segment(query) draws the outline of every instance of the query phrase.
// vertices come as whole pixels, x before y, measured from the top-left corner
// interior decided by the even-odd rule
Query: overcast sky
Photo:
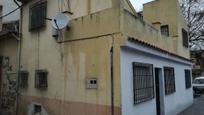
[[[152,1],[155,1],[153,0],[130,0],[130,1],[133,5],[137,12],[142,10],[142,6],[143,7],[142,5],[145,3]]]
[[[4,6],[3,7],[3,15],[7,14],[8,12],[12,11],[12,10],[17,8],[17,5],[12,1],[14,0],[0,0],[0,5]],[[20,15],[20,11],[19,10],[15,12],[8,16],[3,18],[3,21],[4,23],[7,22],[18,20],[20,17],[19,13]]]

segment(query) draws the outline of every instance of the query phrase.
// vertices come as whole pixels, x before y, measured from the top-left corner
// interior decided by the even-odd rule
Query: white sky
[[[136,10],[137,12],[142,10],[143,6],[143,4],[151,1],[155,1],[153,0],[130,0],[130,1]]]
[[[0,0],[0,5],[4,6],[3,7],[3,15],[4,15],[13,10],[17,8],[17,5],[12,1],[14,0]],[[20,15],[20,10],[17,11],[8,16],[3,18],[3,22],[8,22],[18,20],[20,17],[19,13]]]

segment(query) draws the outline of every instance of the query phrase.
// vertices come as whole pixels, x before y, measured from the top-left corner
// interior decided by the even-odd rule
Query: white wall
[[[142,52],[141,52],[137,50],[126,48],[122,48],[121,51],[121,74],[122,102],[122,115],[156,115],[156,99],[154,98],[153,100],[136,105],[133,104],[133,79],[132,74],[133,76],[132,67],[132,62],[142,62],[146,63],[153,64],[154,67],[157,67],[162,68],[162,72],[163,71],[163,67],[166,66],[174,67],[175,71],[176,85],[176,93],[169,95],[164,98],[165,108],[165,115],[176,115],[183,110],[192,104],[193,100],[193,95],[192,88],[188,89],[188,91],[185,87],[185,84],[184,69],[191,69],[191,65],[190,65],[179,63],[175,61],[167,59],[157,56]],[[141,46],[141,49],[147,49],[146,47],[142,48]],[[151,53],[155,53],[153,52],[151,51]]]
[[[14,0],[0,0],[0,5],[4,6],[3,7],[3,15],[4,15],[13,10],[17,8],[18,6],[12,1]],[[4,18],[3,19],[3,23],[13,21],[18,20],[20,16],[20,10],[17,11],[8,16]]]

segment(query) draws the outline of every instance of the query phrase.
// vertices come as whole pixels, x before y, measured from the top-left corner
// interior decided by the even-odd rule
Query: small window
[[[47,80],[48,72],[45,70],[36,70],[35,77],[35,87],[38,88],[47,88],[48,84],[47,85]]]
[[[164,35],[169,36],[169,26],[168,25],[164,25],[160,27],[161,31],[161,34]]]
[[[191,78],[191,74],[190,70],[187,70],[186,68],[185,73],[185,79],[186,89],[192,88],[191,87],[191,83],[192,85]]]
[[[154,98],[154,88],[153,71],[153,65],[149,64],[146,64],[133,62],[133,87],[134,99],[134,103],[135,105],[140,103],[145,102]]]
[[[188,49],[189,41],[188,36],[188,32],[186,30],[182,29],[182,34],[183,42],[183,46],[187,47]]]
[[[170,67],[164,67],[164,73],[165,87],[165,94],[168,95],[173,93],[176,92],[175,83],[175,77],[174,68]]]
[[[36,105],[35,103],[34,108],[34,115],[41,115],[42,108],[41,105]]]
[[[24,88],[28,86],[28,77],[29,73],[26,71],[20,71],[19,74],[19,87]]]
[[[47,5],[47,1],[43,0],[34,4],[30,7],[30,18],[29,29],[30,31],[35,30],[37,30],[45,26],[46,22],[45,17],[46,19]]]

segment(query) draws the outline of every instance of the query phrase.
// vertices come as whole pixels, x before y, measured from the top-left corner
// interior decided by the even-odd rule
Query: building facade
[[[19,24],[20,10],[18,10],[13,14],[9,15],[6,17],[4,17],[6,14],[12,11],[18,7],[14,2],[13,0],[0,0],[0,18],[1,16],[0,23],[0,114],[4,115],[5,114],[15,114],[16,107],[17,95],[16,89],[17,85],[16,83],[18,70],[17,62],[18,58],[18,48],[19,28]]]
[[[52,0],[31,0],[19,0],[23,3],[21,25],[22,31],[20,60],[21,64],[20,81],[22,83],[19,91],[17,111],[19,115],[31,115],[40,113],[44,115],[146,115],[157,115],[157,113],[163,115],[175,115],[177,114],[192,104],[193,98],[191,84],[191,62],[189,58],[189,49],[187,45],[188,39],[186,36],[188,29],[181,14],[177,0],[162,0],[154,1],[144,5],[143,20],[139,17],[128,0]],[[51,18],[63,11],[65,15],[70,17],[71,21],[67,27],[61,30],[58,38],[53,38],[52,35],[53,28],[49,21],[44,18]]]

